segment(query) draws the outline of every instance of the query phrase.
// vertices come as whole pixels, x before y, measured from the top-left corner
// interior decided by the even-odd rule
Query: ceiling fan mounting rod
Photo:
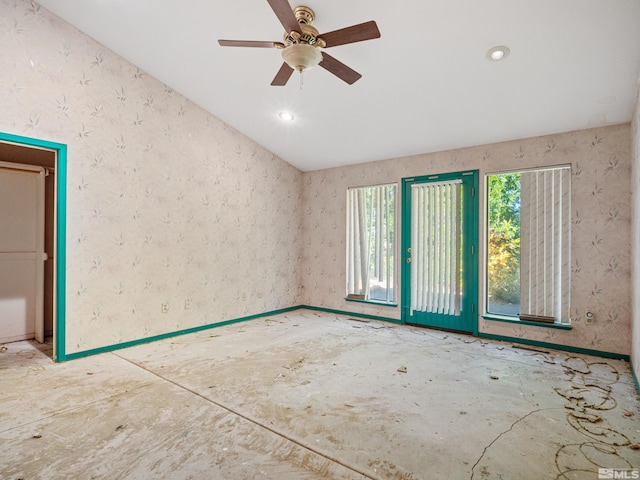
[[[298,22],[300,31],[285,32],[283,36],[285,47],[292,45],[305,44],[317,47],[324,48],[327,44],[320,38],[318,38],[319,33],[317,29],[311,25],[315,18],[315,14],[309,7],[303,6],[298,6],[293,11],[295,17]]]
[[[311,8],[304,6],[299,6],[294,8],[293,12],[295,17],[299,24],[304,24],[311,25],[315,18],[315,14]]]

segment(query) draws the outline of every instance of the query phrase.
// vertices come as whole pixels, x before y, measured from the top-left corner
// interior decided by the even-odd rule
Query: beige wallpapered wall
[[[625,354],[630,352],[630,305],[631,145],[630,126],[622,125],[423,155],[313,172],[303,173],[304,193],[304,235],[303,302],[310,305],[400,319],[400,309],[345,301],[345,222],[346,188],[399,181],[404,177],[479,169],[481,178],[480,191],[480,206],[484,201],[483,175],[488,172],[548,165],[572,164],[572,307],[573,329],[569,331],[479,319],[479,330],[484,333],[573,346],[588,349]],[[596,317],[592,323],[586,323],[585,311],[593,311]],[[481,292],[484,271],[480,254],[480,270]]]
[[[307,173],[302,173],[56,17],[26,0],[0,0],[0,96],[1,100],[0,131],[68,144],[67,315],[67,354],[302,304],[398,318],[400,309],[345,303],[345,192],[347,187],[397,181],[408,176],[472,169],[487,171],[571,163],[573,170],[573,331],[563,331],[480,320],[480,331],[624,354],[630,353],[631,134],[629,124]],[[587,324],[583,315],[588,309],[596,313],[595,322]],[[168,313],[159,312],[163,302],[170,304]]]
[[[281,160],[66,23],[28,1],[0,0],[0,131],[68,144],[67,288],[67,354],[297,305],[301,249],[301,172]],[[169,304],[169,312],[161,314],[161,303]]]
[[[640,78],[637,90],[635,108],[632,124],[633,144],[633,217],[632,224],[633,228],[632,237],[632,250],[633,268],[632,291],[633,312],[632,335],[632,359],[633,369],[636,375],[636,379],[640,379],[640,335]]]

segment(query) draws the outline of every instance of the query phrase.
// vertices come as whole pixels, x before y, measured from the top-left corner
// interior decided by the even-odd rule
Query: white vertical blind
[[[364,294],[368,281],[368,271],[366,259],[369,257],[368,249],[366,217],[364,197],[364,190],[355,188],[347,190],[347,205],[348,209],[347,216],[348,227],[347,244],[347,293]]]
[[[460,313],[461,294],[460,289],[460,204],[461,180],[447,181],[412,185],[411,193],[412,197],[411,280],[411,310],[425,312],[455,315]]]
[[[392,223],[395,217],[394,207],[395,203],[394,194],[395,184],[378,186],[354,188],[348,189],[347,194],[347,294],[353,294],[364,295],[366,299],[380,300],[389,302],[394,300],[394,227]],[[372,284],[378,287],[374,296],[371,292]]]
[[[569,316],[570,286],[570,168],[563,168],[521,173],[521,283],[520,314],[554,317],[560,319]]]

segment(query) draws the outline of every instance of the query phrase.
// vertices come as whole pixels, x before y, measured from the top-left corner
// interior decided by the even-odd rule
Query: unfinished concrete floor
[[[263,479],[598,479],[597,468],[640,468],[640,417],[639,400],[627,362],[547,350],[536,351],[450,333],[300,310],[54,365],[43,347],[31,342],[8,343],[0,354],[0,479]]]

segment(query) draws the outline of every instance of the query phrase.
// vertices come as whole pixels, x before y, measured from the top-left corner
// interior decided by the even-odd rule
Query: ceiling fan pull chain
[[[301,70],[300,73],[300,90],[302,90],[303,86],[303,74],[304,70]]]

